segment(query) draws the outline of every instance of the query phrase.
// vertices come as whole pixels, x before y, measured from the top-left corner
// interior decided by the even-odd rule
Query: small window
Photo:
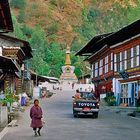
[[[125,60],[124,63],[124,68],[126,71],[127,67],[127,60]]]
[[[138,45],[137,44],[136,49],[137,55],[139,55],[140,53],[140,46]]]
[[[114,66],[114,70],[116,73],[117,69],[117,64],[115,62]]]
[[[137,58],[136,62],[136,66],[139,66],[140,65],[139,62],[140,64],[139,56],[137,56],[136,60]]]
[[[134,58],[131,58],[131,68],[135,67],[134,66]]]
[[[113,61],[113,53],[111,53],[111,61]]]
[[[113,70],[113,61],[111,61],[111,70]]]
[[[131,48],[131,57],[135,56],[134,55],[134,50],[135,49]]]
[[[125,51],[124,54],[124,59],[127,59],[127,51]]]
[[[122,61],[122,52],[120,52],[120,61]]]
[[[99,67],[103,66],[103,60],[101,58],[99,66],[101,66]]]
[[[115,53],[114,56],[114,62],[116,62],[117,58]]]

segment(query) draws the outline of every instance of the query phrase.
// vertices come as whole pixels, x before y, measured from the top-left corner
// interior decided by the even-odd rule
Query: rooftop
[[[13,25],[11,15],[9,4],[8,0],[0,0],[0,32],[8,32],[13,31]]]
[[[109,47],[115,45],[116,45],[125,41],[133,38],[139,35],[140,35],[140,20],[138,20],[136,21],[125,27],[124,27],[121,29],[115,32],[107,34],[105,34],[93,37],[93,39],[88,42],[83,48],[76,53],[76,55],[80,55],[91,56],[95,53],[101,49],[105,46]]]
[[[29,59],[33,57],[31,51],[32,53],[32,50],[30,46],[29,42],[28,42],[24,40],[19,39],[11,36],[3,35],[5,34],[0,34],[0,38],[10,41],[14,43],[16,42],[17,44],[17,42],[23,45],[21,46],[20,46],[22,50],[26,55],[26,59]],[[10,47],[10,46],[9,45],[9,47]]]

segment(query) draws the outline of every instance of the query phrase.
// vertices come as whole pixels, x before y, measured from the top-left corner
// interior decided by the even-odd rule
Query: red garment
[[[75,95],[75,99],[81,99],[81,94],[80,93],[76,93]]]
[[[32,120],[31,121],[31,125],[29,125],[33,128],[38,128],[43,126],[42,123],[42,119],[41,121],[42,115],[42,111],[41,107],[37,106],[33,106],[30,110],[30,116]]]

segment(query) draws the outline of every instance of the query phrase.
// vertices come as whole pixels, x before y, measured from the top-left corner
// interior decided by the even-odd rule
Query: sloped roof
[[[50,81],[49,78],[39,75],[35,72],[31,70],[30,71],[31,75],[31,79],[35,81],[37,80],[37,82],[40,81],[40,82],[44,82],[48,81],[49,82]]]
[[[8,0],[0,0],[0,32],[6,32],[13,31],[13,25],[11,15],[9,4]]]
[[[28,42],[24,40],[19,39],[11,36],[3,35],[5,34],[0,34],[0,38],[6,39],[11,41],[14,42],[18,42],[23,43],[23,47],[21,47],[21,48],[26,55],[26,58],[24,59],[29,59],[33,57],[32,54],[32,50],[30,45],[29,42]]]
[[[87,44],[76,53],[76,55],[82,55],[80,56],[85,55],[86,56],[90,56],[90,54],[94,53],[92,52],[93,50],[94,44],[95,44],[102,39],[103,39],[107,36],[111,34],[111,33],[108,34],[104,34],[93,37]],[[98,49],[99,48],[94,48],[94,50]]]
[[[85,55],[90,53],[91,54],[87,56],[92,56],[92,54],[96,53],[98,51],[104,47],[104,46],[108,46],[109,47],[123,42],[139,35],[140,35],[140,20],[138,20],[136,21],[125,27],[124,27],[121,29],[115,32],[103,35],[95,36],[91,41],[90,40],[86,46],[85,46],[75,54],[78,55]]]
[[[95,45],[99,47],[99,46],[103,46],[105,45],[110,46],[115,45],[122,42],[130,39],[140,34],[140,19],[123,28],[118,31],[117,31],[102,39],[98,41]]]

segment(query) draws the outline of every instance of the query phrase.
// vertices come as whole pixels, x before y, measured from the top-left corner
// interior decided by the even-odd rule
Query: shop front
[[[127,80],[120,80],[121,87],[120,92],[120,104],[124,104],[128,106],[136,106],[137,104],[138,94],[140,90],[140,77],[135,77],[137,78],[130,78]]]

